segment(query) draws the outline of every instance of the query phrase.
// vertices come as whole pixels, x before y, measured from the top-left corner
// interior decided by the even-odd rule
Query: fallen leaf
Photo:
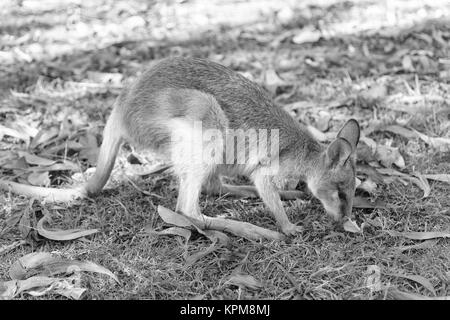
[[[129,165],[127,168],[127,173],[131,175],[147,176],[148,175],[159,174],[169,169],[171,166],[166,164],[160,163],[151,166],[143,165],[137,165],[139,164],[133,165]]]
[[[409,55],[405,55],[402,60],[402,66],[405,71],[415,72],[413,71],[415,71],[411,57]]]
[[[388,93],[388,89],[386,85],[377,83],[373,85],[368,89],[362,91],[358,94],[358,98],[362,100],[364,106],[365,104],[367,108],[381,101],[386,97]]]
[[[373,181],[372,181],[370,177],[369,178],[359,184],[356,188],[362,190],[363,190],[370,194],[374,194],[376,190],[377,186],[377,184]]]
[[[56,163],[56,161],[47,159],[45,158],[34,155],[27,152],[21,151],[18,152],[18,153],[20,157],[24,157],[26,162],[29,164],[33,165],[42,166],[48,166],[52,165]]]
[[[402,246],[394,248],[393,249],[398,251],[401,252],[408,250],[419,249],[428,249],[434,247],[439,241],[439,239],[435,240],[428,240],[421,243],[416,244],[412,245]]]
[[[390,276],[403,278],[411,280],[420,284],[427,289],[432,293],[435,295],[436,295],[436,293],[433,286],[429,280],[422,276],[418,275],[414,275],[394,274],[385,274]]]
[[[352,233],[362,233],[362,231],[360,227],[355,222],[350,219],[348,219],[343,223],[343,227],[345,231]]]
[[[423,176],[417,173],[413,174],[417,177],[413,177],[404,173],[403,173],[391,168],[377,168],[376,170],[380,173],[387,175],[398,177],[408,180],[416,185],[424,191],[423,199],[424,198],[429,196],[431,192],[431,188],[428,182]]]
[[[36,296],[40,296],[49,293],[57,293],[73,299],[79,299],[86,289],[78,288],[72,284],[71,278],[54,278],[35,276],[36,277],[31,277],[25,280],[13,280],[4,282],[0,282],[0,298],[7,299],[12,299],[22,293],[27,293]]]
[[[32,173],[28,175],[27,180],[31,185],[38,186],[49,186],[51,182],[50,179],[48,171],[43,171],[45,172],[32,172]]]
[[[0,124],[0,140],[2,140],[5,135],[13,137],[24,141],[28,144],[30,140],[30,136],[31,137],[26,131],[22,130],[21,131],[7,127],[4,126]]]
[[[356,208],[367,208],[371,209],[376,208],[386,208],[386,204],[383,201],[379,200],[378,200],[373,203],[369,201],[365,198],[359,197],[361,196],[356,196],[353,201],[353,207]]]
[[[426,143],[432,146],[432,147],[442,151],[446,151],[450,150],[450,138],[432,137],[430,137],[417,131],[413,129],[413,130],[418,136],[421,139]]]
[[[434,180],[447,183],[450,183],[450,174],[422,174],[422,178],[423,177],[430,180]]]
[[[5,254],[13,250],[18,247],[27,243],[26,240],[19,240],[21,241],[16,241],[10,244],[6,245],[0,247],[0,255]]]
[[[45,215],[45,216],[41,218],[37,224],[37,230],[40,235],[48,239],[60,241],[64,241],[73,240],[81,237],[85,237],[100,231],[97,229],[84,230],[84,229],[52,230],[48,230],[43,227],[44,223],[49,219],[49,215]]]
[[[393,230],[383,230],[392,236],[402,237],[414,240],[425,240],[437,238],[450,238],[450,232],[441,231],[429,232],[400,232]]]
[[[191,255],[186,258],[185,267],[187,267],[191,266],[196,262],[213,252],[218,248],[217,243],[219,241],[214,241],[207,249],[203,250]]]
[[[45,130],[40,130],[35,137],[31,140],[30,147],[32,149],[33,149],[40,145],[45,143],[58,136],[59,132],[59,128],[53,127],[52,128]]]
[[[119,279],[109,270],[101,266],[90,261],[82,261],[65,259],[65,258],[56,257],[50,253],[46,252],[39,252],[37,253],[31,253],[19,259],[10,267],[9,274],[11,279],[22,280],[35,276],[51,276],[63,274],[71,274],[75,272],[83,272],[81,271],[98,273],[107,275],[112,278],[119,284]]]
[[[313,27],[307,26],[299,31],[292,39],[293,44],[301,44],[311,42],[315,42],[319,40],[321,36],[321,32],[315,28]]]
[[[276,94],[277,88],[286,84],[286,82],[279,77],[275,70],[270,68],[265,71],[264,74],[263,84],[266,89],[273,94]]]
[[[414,293],[410,293],[401,291],[398,289],[394,287],[389,287],[388,292],[389,295],[395,299],[400,300],[450,300],[450,296],[432,297],[430,297]]]
[[[156,231],[149,228],[145,228],[145,232],[154,235],[176,235],[185,238],[187,242],[190,238],[192,233],[191,230],[186,229],[177,227],[171,227],[160,231]]]
[[[162,206],[158,206],[158,213],[160,216],[166,223],[178,226],[179,227],[192,227],[193,225],[191,221],[187,218],[184,216],[173,211]]]
[[[380,162],[383,166],[388,168],[392,166],[392,164],[395,164],[398,168],[402,169],[405,168],[405,162],[403,157],[400,153],[398,148],[390,147],[382,145],[378,145],[375,153],[376,157]]]
[[[230,278],[225,282],[228,284],[246,288],[253,290],[257,290],[262,288],[263,286],[261,282],[256,279],[251,275],[239,273],[240,274],[235,274],[230,276]]]
[[[418,137],[416,133],[413,131],[405,128],[398,125],[391,125],[383,127],[382,127],[377,130],[382,131],[387,131],[395,134],[400,135],[408,139],[416,138]]]

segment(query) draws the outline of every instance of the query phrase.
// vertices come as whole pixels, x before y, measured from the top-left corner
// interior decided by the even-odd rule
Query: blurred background
[[[38,186],[72,185],[90,175],[95,167],[103,128],[113,103],[123,87],[138,76],[144,68],[170,55],[208,58],[231,68],[263,86],[280,106],[309,127],[318,139],[325,142],[333,138],[343,123],[352,116],[360,122],[364,137],[358,145],[358,204],[354,209],[358,224],[364,227],[364,235],[351,235],[333,231],[318,202],[285,201],[286,210],[292,222],[305,226],[305,233],[290,244],[248,242],[235,239],[241,249],[230,252],[221,248],[189,268],[185,264],[186,252],[211,252],[205,239],[197,238],[182,245],[175,239],[149,237],[143,227],[151,231],[165,226],[155,211],[158,205],[175,209],[177,181],[168,174],[149,176],[138,155],[125,145],[121,153],[108,188],[92,201],[83,201],[70,208],[50,207],[4,192],[0,193],[0,247],[8,248],[0,259],[0,280],[9,278],[9,269],[16,259],[40,246],[49,251],[61,250],[68,256],[100,262],[120,276],[124,286],[115,286],[94,277],[88,277],[89,298],[150,298],[239,299],[254,298],[281,299],[386,299],[388,289],[393,286],[420,296],[397,294],[396,298],[450,295],[448,239],[434,239],[413,245],[411,240],[426,239],[420,232],[448,230],[450,201],[448,194],[450,176],[450,1],[428,0],[284,0],[206,0],[202,1],[100,0],[0,0],[0,178]],[[201,202],[206,214],[227,216],[272,229],[277,228],[260,200],[221,198]],[[88,241],[71,241],[69,245],[43,240],[36,232],[36,220],[52,210],[52,224],[66,230],[76,227],[99,228],[103,231]],[[228,276],[241,266],[264,283],[257,291],[229,287]],[[367,271],[374,267],[378,270],[386,291],[367,290]],[[441,232],[431,238],[448,237],[448,233]],[[401,275],[414,275],[405,280]]]

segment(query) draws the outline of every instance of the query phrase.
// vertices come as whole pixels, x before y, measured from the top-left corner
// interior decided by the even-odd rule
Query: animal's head
[[[308,187],[317,199],[321,201],[328,215],[334,218],[335,221],[341,221],[345,217],[350,217],[352,209],[354,195],[355,191],[356,159],[356,149],[360,136],[360,130],[358,122],[351,118],[338,133],[336,138],[325,150],[320,157],[313,176],[308,179]]]

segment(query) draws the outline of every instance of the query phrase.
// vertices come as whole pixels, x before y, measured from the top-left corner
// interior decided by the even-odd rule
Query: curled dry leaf
[[[31,185],[38,186],[47,186],[51,183],[48,171],[43,171],[45,172],[32,172],[29,176],[28,174],[27,180]]]
[[[368,200],[368,199],[358,196],[356,196],[353,201],[353,207],[356,208],[374,209],[375,208],[386,208],[386,204],[383,201],[379,200],[378,200],[373,203]]]
[[[411,280],[420,284],[427,289],[432,293],[435,295],[436,295],[436,293],[434,289],[434,287],[428,279],[422,276],[418,275],[413,275],[395,274],[385,274],[387,275],[399,278],[404,278],[410,280]]]
[[[71,278],[53,278],[42,276],[35,276],[24,280],[13,280],[4,282],[0,282],[0,299],[12,299],[22,293],[27,293],[36,296],[41,296],[45,294],[60,294],[69,298],[75,299],[79,299],[86,289],[78,287],[74,284]]]
[[[79,229],[57,230],[59,229],[48,230],[44,228],[44,224],[49,218],[48,214],[42,217],[37,224],[37,230],[40,235],[48,239],[60,241],[65,241],[72,240],[90,235],[100,231],[97,229],[93,229],[87,230],[83,229]]]
[[[280,78],[274,69],[269,69],[265,71],[264,76],[264,86],[267,90],[273,94],[275,94],[277,90],[277,88],[286,84],[286,82]]]
[[[393,230],[385,230],[389,235],[393,236],[402,237],[414,240],[425,240],[437,238],[450,238],[450,232],[441,231],[427,232],[400,232]]]
[[[160,231],[156,231],[149,228],[146,228],[145,232],[154,235],[175,235],[180,236],[184,238],[185,238],[187,242],[190,238],[192,233],[191,230],[183,228],[177,227],[171,227]]]
[[[246,288],[253,290],[257,290],[262,288],[263,286],[261,282],[253,277],[252,275],[239,273],[237,274],[231,275],[229,279],[225,282],[228,284]]]
[[[426,179],[438,181],[448,183],[450,184],[450,174],[423,174],[422,177],[426,178]]]
[[[98,273],[107,275],[119,283],[118,279],[112,272],[105,268],[90,261],[82,261],[65,259],[65,258],[56,257],[50,253],[46,252],[40,252],[38,253],[31,253],[19,259],[10,267],[9,274],[11,279],[22,280],[35,276],[51,276],[65,274],[71,274],[75,272],[81,272],[81,271]]]
[[[369,178],[359,184],[356,188],[361,190],[365,191],[370,194],[374,194],[376,190],[377,186],[377,184]]]
[[[450,300],[450,296],[432,297],[430,297],[414,293],[412,293],[404,292],[394,287],[389,287],[388,290],[388,294],[395,299],[400,300]]]
[[[431,240],[428,240],[421,243],[416,244],[412,245],[402,246],[394,248],[394,250],[401,252],[409,250],[428,249],[434,247],[439,241],[439,239],[435,239]]]
[[[362,229],[358,226],[356,222],[355,222],[350,219],[348,219],[343,223],[343,227],[345,231],[352,233],[362,233]]]
[[[29,164],[33,165],[42,166],[48,166],[52,165],[56,163],[56,161],[48,159],[38,156],[23,151],[19,151],[18,153],[20,157],[24,157],[26,162]]]
[[[166,164],[160,163],[157,164],[149,166],[145,165],[137,165],[139,164],[131,165],[127,166],[127,173],[131,175],[135,175],[144,176],[148,175],[159,174],[169,169],[171,166]]]
[[[213,252],[218,248],[217,243],[217,241],[214,241],[207,249],[197,252],[187,257],[185,263],[185,267],[187,267],[191,266],[196,262]]]
[[[168,223],[181,227],[195,227],[200,232],[205,229],[229,232],[237,236],[243,237],[250,240],[259,240],[263,239],[278,240],[284,240],[285,236],[278,232],[259,227],[249,223],[232,220],[230,219],[216,218],[204,216],[200,219],[189,218],[158,205],[158,212],[163,220]]]
[[[382,174],[392,176],[399,178],[408,180],[423,190],[424,192],[423,198],[427,197],[429,196],[431,192],[431,188],[427,180],[421,175],[417,173],[414,173],[415,177],[409,175],[398,171],[394,169],[390,168],[378,168],[377,171]]]
[[[417,135],[420,139],[421,139],[426,143],[432,146],[432,147],[442,151],[446,151],[450,150],[450,138],[434,137],[430,137],[417,131],[413,129],[413,130]]]
[[[388,147],[389,146],[378,145],[376,151],[376,157],[384,167],[391,167],[393,163],[394,164],[399,168],[403,169],[404,167],[405,169],[405,162],[403,157],[400,153],[398,148]]]

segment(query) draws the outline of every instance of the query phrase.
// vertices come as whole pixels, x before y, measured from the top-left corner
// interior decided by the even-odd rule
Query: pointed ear
[[[335,167],[344,164],[351,155],[353,150],[351,145],[346,139],[342,138],[337,138],[329,145],[326,151],[326,164],[331,167]]]
[[[358,122],[354,119],[350,119],[341,129],[337,135],[337,138],[342,138],[346,140],[350,143],[351,146],[353,151],[355,151],[360,137],[360,128]]]

